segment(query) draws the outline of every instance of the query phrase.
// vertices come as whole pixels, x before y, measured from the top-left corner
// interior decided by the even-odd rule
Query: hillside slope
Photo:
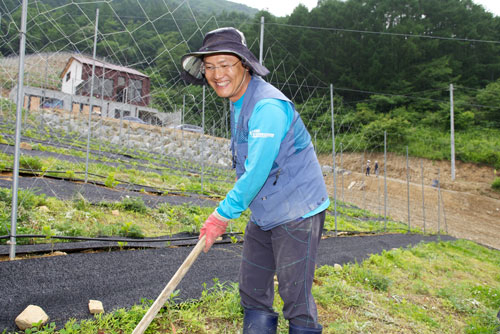
[[[493,191],[491,185],[495,176],[493,168],[469,163],[456,162],[456,180],[451,182],[451,166],[449,161],[435,161],[417,158],[411,158],[409,162],[410,170],[410,226],[423,228],[425,219],[426,230],[436,232],[438,229],[453,236],[475,241],[481,244],[500,249],[500,193]],[[350,202],[384,216],[384,155],[373,153],[364,157],[373,161],[378,160],[380,165],[380,173],[378,179],[375,175],[365,176],[363,168],[365,164],[362,154],[357,153],[343,154],[342,168],[350,172],[337,177],[337,199]],[[408,222],[408,188],[405,156],[389,154],[387,160],[387,215],[394,219]],[[432,184],[439,176],[442,200],[438,202],[438,191]],[[326,180],[330,193],[333,194],[333,176],[329,173]],[[328,156],[320,156],[321,165],[332,165],[332,159]],[[424,173],[424,192],[422,188],[422,165]],[[337,167],[340,167],[340,158],[337,156]],[[422,201],[422,192],[424,196],[425,212]]]

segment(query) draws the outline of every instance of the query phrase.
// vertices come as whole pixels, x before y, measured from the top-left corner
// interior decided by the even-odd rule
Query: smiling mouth
[[[216,85],[219,87],[225,87],[229,85],[230,81],[224,81],[222,82],[216,82]]]

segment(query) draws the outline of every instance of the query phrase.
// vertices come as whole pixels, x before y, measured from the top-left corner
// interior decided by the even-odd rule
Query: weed
[[[75,172],[72,170],[67,170],[65,174],[67,178],[72,179],[76,178],[75,177]]]
[[[120,235],[126,237],[138,238],[142,238],[145,236],[144,235],[139,226],[131,222],[126,222],[124,223],[123,223],[120,229]]]
[[[496,177],[491,186],[492,188],[493,189],[500,192],[500,177]]]
[[[119,182],[115,180],[115,173],[113,172],[108,173],[108,174],[104,183],[106,187],[111,188],[112,188],[116,187],[119,183]]]
[[[128,242],[126,242],[118,241],[117,243],[119,247],[120,250],[123,250],[125,246],[126,247],[128,244]]]
[[[79,193],[79,198],[75,200],[74,201],[74,206],[77,210],[84,211],[88,211],[90,207],[90,205],[88,201],[81,195]]]
[[[128,196],[124,198],[123,199],[119,205],[122,209],[138,213],[145,213],[147,212],[147,208],[142,198],[138,197],[128,197]]]
[[[43,165],[41,161],[38,157],[28,156],[22,155],[19,160],[19,164],[20,168],[29,169],[27,170],[35,171],[39,171],[41,170]]]
[[[57,235],[56,234],[54,230],[49,226],[48,225],[44,225],[42,229],[42,231],[45,236],[46,240],[49,240],[51,244],[51,253],[53,253],[54,249],[54,241],[53,236]]]
[[[47,147],[39,143],[37,143],[32,145],[32,150],[43,151],[47,151],[48,149]]]

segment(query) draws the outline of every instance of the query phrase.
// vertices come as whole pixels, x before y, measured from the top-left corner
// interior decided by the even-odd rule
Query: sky
[[[241,3],[254,8],[259,9],[266,9],[271,13],[276,16],[285,16],[291,14],[296,7],[301,3],[307,7],[310,10],[316,6],[318,0],[229,0],[233,2]],[[492,13],[497,16],[500,16],[500,0],[473,0],[473,2],[477,4],[481,4],[486,10]]]

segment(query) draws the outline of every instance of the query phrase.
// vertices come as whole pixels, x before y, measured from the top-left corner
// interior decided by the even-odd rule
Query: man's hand
[[[199,240],[204,235],[206,235],[206,238],[204,251],[206,254],[211,247],[215,241],[218,237],[225,233],[229,220],[221,215],[215,210],[207,219],[204,224],[200,231]]]

